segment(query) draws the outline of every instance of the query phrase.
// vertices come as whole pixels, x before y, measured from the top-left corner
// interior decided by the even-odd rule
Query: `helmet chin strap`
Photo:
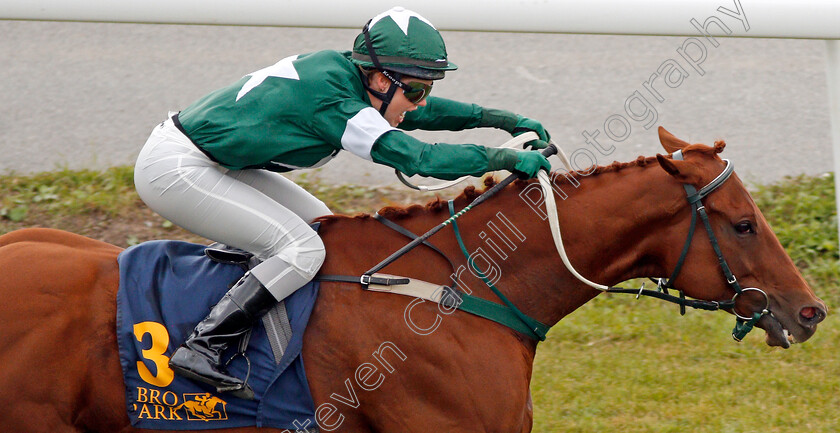
[[[383,102],[379,110],[380,114],[384,117],[387,109],[391,102],[398,87],[392,83],[386,93],[377,91],[371,88],[367,79],[363,79],[363,84],[367,91]],[[377,56],[374,51],[372,43],[369,34],[369,26],[372,20],[371,18],[365,25],[363,29],[365,44],[374,67],[381,73],[386,74],[385,70],[379,61]],[[392,72],[394,79],[399,80],[401,79],[401,74],[394,72]]]
[[[377,91],[370,87],[367,77],[362,76],[362,82],[366,90],[382,102],[382,104],[378,112],[384,117],[386,111],[398,87],[392,83],[389,88],[386,92],[381,92]],[[396,73],[391,73],[396,79],[400,80],[400,74]]]

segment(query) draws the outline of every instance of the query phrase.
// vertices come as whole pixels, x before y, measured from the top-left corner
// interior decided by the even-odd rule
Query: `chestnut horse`
[[[359,284],[323,282],[305,337],[303,356],[321,430],[355,432],[530,432],[533,419],[529,388],[537,341],[497,323],[415,298],[362,291]],[[0,236],[0,409],[0,430],[20,432],[136,432],[129,424],[115,334],[115,297],[118,286],[117,247],[65,232],[46,229],[26,229]],[[585,277],[607,286],[638,277],[668,277],[680,258],[693,212],[687,203],[684,182],[700,189],[724,170],[723,141],[713,147],[683,142],[661,129],[659,138],[668,153],[682,149],[683,161],[660,156],[600,168],[590,175],[556,176],[558,217],[571,263]],[[559,259],[546,220],[522,196],[532,182],[516,182],[457,219],[466,247],[494,283],[522,312],[550,326],[600,293],[573,277]],[[739,179],[733,175],[703,201],[723,256],[742,285],[767,292],[769,303],[755,291],[743,295],[735,308],[742,316],[767,308],[756,326],[765,329],[767,345],[789,347],[788,333],[799,342],[809,339],[827,311],[802,278]],[[367,216],[322,217],[321,234],[329,252],[323,274],[359,275],[407,242],[405,237]],[[455,264],[426,246],[415,248],[385,269],[389,273],[446,285],[455,279],[459,288],[487,300],[499,301],[468,266],[449,225],[430,240]],[[691,297],[704,300],[731,300],[735,294],[724,276],[705,229],[695,230],[684,264],[674,284]],[[403,209],[387,208],[381,214],[416,233],[422,233],[449,217],[445,204],[435,202]],[[453,201],[457,210],[464,208],[476,193],[470,188]],[[247,433],[257,428],[223,430]]]

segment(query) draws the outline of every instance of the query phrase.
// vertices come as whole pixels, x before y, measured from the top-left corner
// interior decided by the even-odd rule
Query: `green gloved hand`
[[[550,139],[550,136],[539,121],[518,115],[518,119],[511,133],[514,137],[530,131],[536,132],[541,140],[545,144],[542,148],[547,147],[547,143]],[[536,140],[526,143],[526,146],[530,145],[535,149],[539,149],[531,143],[538,141]]]
[[[478,126],[483,127],[492,127],[501,129],[511,133],[514,137],[530,131],[536,132],[540,140],[533,140],[525,143],[525,147],[530,147],[535,150],[547,147],[550,139],[550,135],[545,129],[540,122],[508,111],[482,107],[482,117]]]
[[[546,157],[537,151],[519,151],[517,155],[518,160],[511,171],[512,171],[520,176],[520,178],[529,179],[537,176],[540,169],[544,169],[550,172],[551,166]]]

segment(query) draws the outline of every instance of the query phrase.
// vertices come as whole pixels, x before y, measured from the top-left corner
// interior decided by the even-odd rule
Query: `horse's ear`
[[[695,167],[686,161],[678,160],[674,160],[657,153],[656,157],[659,164],[665,171],[682,183],[696,183],[699,179],[699,175],[697,172]]]
[[[673,176],[678,176],[680,173],[679,169],[675,163],[671,160],[660,154],[656,154],[656,158],[661,167],[667,172]]]
[[[687,146],[690,144],[686,142],[677,138],[672,134],[666,130],[661,126],[659,126],[658,131],[659,138],[662,145],[665,150],[670,153],[673,153]]]

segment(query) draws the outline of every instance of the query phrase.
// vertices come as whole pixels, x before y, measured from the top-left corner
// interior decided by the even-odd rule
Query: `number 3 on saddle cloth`
[[[245,356],[234,356],[226,368],[235,376],[245,379],[250,364],[248,382],[256,394],[256,401],[247,401],[224,394],[215,394],[215,388],[175,375],[168,365],[169,357],[237,280],[243,275],[247,266],[210,260],[205,254],[206,246],[176,241],[151,241],[127,249],[119,255],[120,283],[117,299],[117,335],[121,364],[125,381],[127,409],[132,426],[147,429],[195,430],[253,426],[305,431],[306,427],[315,428],[314,406],[300,355],[304,331],[318,293],[318,282],[311,282],[279,304],[254,326]],[[235,348],[224,355],[228,358],[236,352]]]

